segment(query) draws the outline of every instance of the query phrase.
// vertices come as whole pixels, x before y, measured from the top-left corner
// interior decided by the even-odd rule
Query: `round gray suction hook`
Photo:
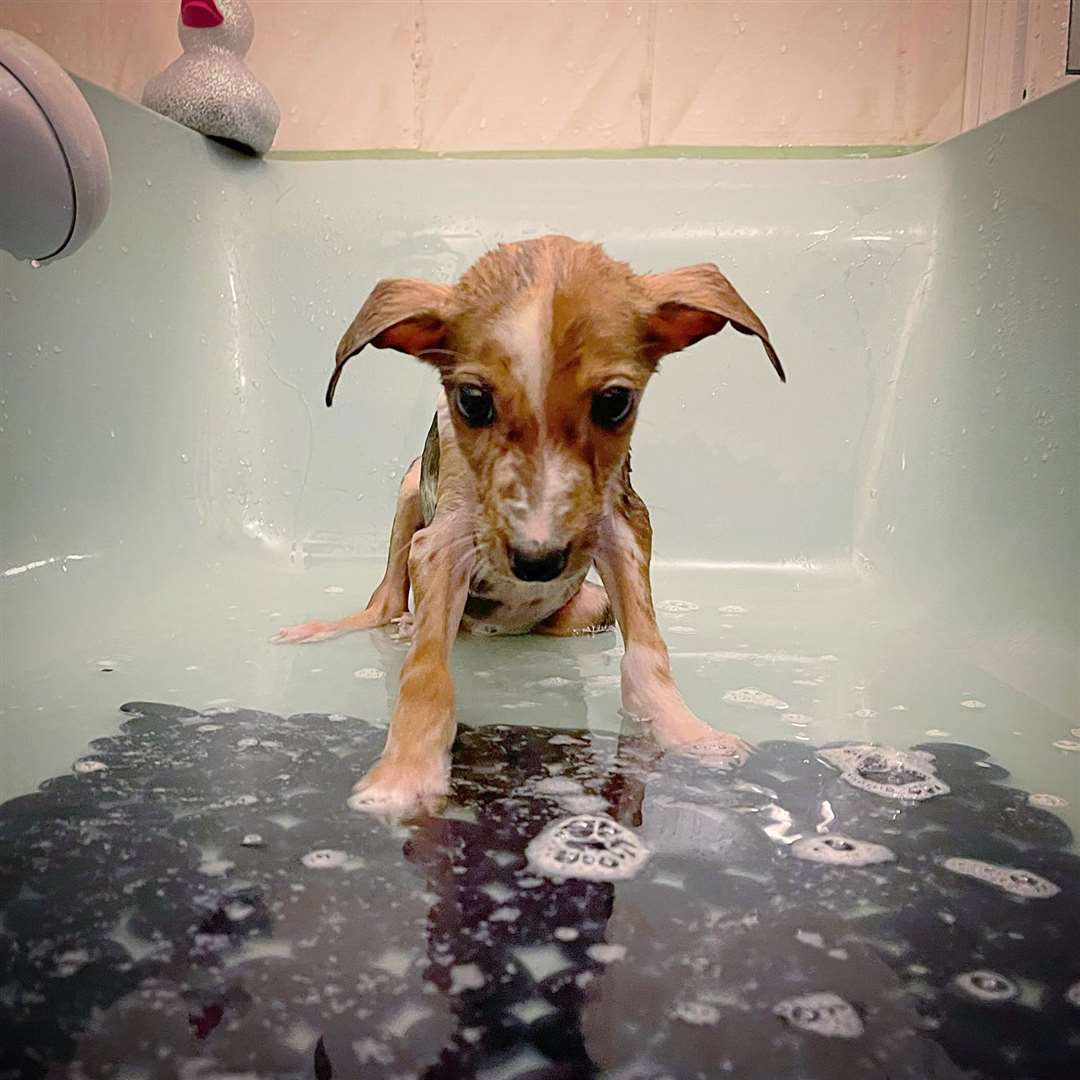
[[[108,210],[112,177],[105,140],[91,108],[73,81],[47,53],[12,31],[0,29],[0,188],[0,246],[18,258],[44,263],[69,255],[78,249],[98,227]]]

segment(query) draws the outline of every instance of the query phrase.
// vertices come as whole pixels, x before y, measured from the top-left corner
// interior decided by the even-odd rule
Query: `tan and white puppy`
[[[744,760],[749,748],[737,736],[713,730],[688,708],[676,687],[654,613],[650,587],[651,529],[647,509],[630,484],[629,443],[641,394],[662,358],[730,325],[760,339],[781,381],[785,375],[763,324],[715,265],[705,264],[640,276],[592,244],[552,236],[499,246],[479,259],[454,286],[404,278],[379,281],[340,342],[326,398],[328,406],[347,361],[369,344],[417,356],[437,369],[444,387],[422,457],[413,462],[401,484],[385,576],[364,610],[334,622],[312,622],[280,631],[278,642],[312,642],[397,621],[411,640],[383,755],[357,785],[350,805],[396,816],[431,805],[447,792],[455,718],[449,652],[459,632],[577,634],[610,628],[613,617],[623,633],[622,696],[625,711],[648,722],[660,746],[682,748],[730,768]],[[584,580],[594,565],[605,587]],[[411,585],[415,613],[407,613]]]

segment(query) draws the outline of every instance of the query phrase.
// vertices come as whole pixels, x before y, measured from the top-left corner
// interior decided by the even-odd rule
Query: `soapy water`
[[[862,867],[895,861],[895,854],[883,845],[857,840],[837,833],[823,836],[806,837],[795,842],[790,849],[793,856],[805,860],[836,866]]]
[[[680,600],[663,600],[656,603],[655,608],[658,612],[675,615],[680,615],[698,611],[700,606],[692,601]]]
[[[1027,899],[1047,899],[1056,895],[1061,891],[1059,886],[1035,873],[1026,870],[997,865],[970,858],[953,857],[945,860],[944,867],[953,872],[993,886],[1011,895]]]
[[[540,778],[533,786],[533,790],[539,794],[552,796],[556,798],[577,795],[584,791],[583,785],[569,777],[557,775]]]
[[[832,992],[819,992],[781,1001],[774,1008],[774,1013],[793,1027],[825,1037],[852,1039],[861,1036],[865,1030],[862,1019],[851,1004]]]
[[[77,774],[85,775],[104,771],[107,767],[103,762],[92,759],[82,759],[74,763],[73,767],[73,771]]]
[[[1012,1001],[1020,995],[1020,988],[1014,981],[999,973],[985,970],[976,970],[959,974],[954,981],[954,985],[960,992],[982,1003],[992,1004]]]
[[[106,768],[62,776],[0,807],[0,969],[0,1076],[162,1075],[163,1060],[175,1075],[426,1077],[506,1075],[630,1077],[733,1075],[877,1078],[885,1060],[894,1078],[1066,1076],[1080,1033],[1080,868],[1063,821],[1008,784],[1005,771],[968,746],[871,748],[889,769],[920,769],[950,787],[950,794],[919,802],[886,797],[842,779],[869,753],[866,745],[816,749],[798,741],[766,741],[742,768],[728,772],[692,755],[663,754],[644,736],[498,725],[458,733],[449,806],[397,827],[347,810],[342,799],[380,752],[385,731],[341,714],[289,717],[236,709],[208,724],[197,710],[145,704],[132,707],[121,735],[95,743],[92,758]],[[1008,1029],[1008,1040],[985,1039],[987,1009]]]
[[[841,779],[852,786],[881,797],[905,801],[920,802],[950,793],[950,787],[937,777],[932,754],[920,751],[913,752],[865,745],[821,750],[820,757],[841,770]]]
[[[570,814],[602,813],[606,808],[606,802],[603,797],[586,792],[582,784],[571,778],[559,775],[541,778],[531,785],[531,790],[540,795],[547,796],[557,803],[561,809]]]
[[[714,768],[725,770],[734,770],[739,764],[742,756],[729,740],[720,737],[712,738],[708,737],[689,743],[680,744],[673,752],[683,756],[691,757]]]
[[[1044,809],[1054,809],[1063,808],[1068,805],[1067,800],[1057,795],[1046,793],[1032,793],[1028,798],[1028,803],[1032,806]]]
[[[633,877],[647,861],[650,853],[634,833],[608,817],[591,814],[579,814],[552,823],[526,846],[526,858],[537,873],[560,879],[569,878],[592,881],[615,881]]]
[[[768,709],[789,710],[788,703],[763,690],[753,687],[744,687],[726,691],[723,695],[723,700],[728,703]]]
[[[311,869],[335,869],[344,866],[348,860],[347,854],[343,851],[326,849],[319,849],[304,854],[301,858],[303,865]]]

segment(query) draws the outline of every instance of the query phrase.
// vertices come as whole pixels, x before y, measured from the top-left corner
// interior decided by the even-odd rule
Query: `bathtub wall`
[[[556,231],[596,240],[643,271],[715,260],[767,323],[790,375],[782,387],[753,339],[727,331],[667,360],[647,393],[635,438],[634,479],[652,509],[659,561],[857,575],[892,595],[889,618],[901,632],[942,636],[1061,712],[1076,700],[1078,403],[1075,179],[1080,88],[1068,88],[978,131],[914,155],[872,160],[579,159],[575,160],[248,160],[101,90],[86,87],[110,144],[116,188],[110,216],[77,257],[36,270],[0,253],[0,486],[5,664],[46,666],[62,625],[92,637],[105,595],[115,607],[182,613],[188,591],[233,567],[273,575],[326,556],[382,562],[399,477],[422,444],[437,390],[434,374],[408,356],[371,349],[351,361],[331,411],[321,404],[336,341],[377,278],[399,274],[451,280],[484,249],[499,241]]]
[[[938,141],[1042,95],[1064,83],[1068,0],[695,0],[609,2],[594,0],[412,0],[291,2],[250,0],[258,30],[249,63],[283,106],[278,149],[417,148],[427,150],[571,149],[685,145],[917,144]],[[72,70],[137,101],[148,78],[176,57],[176,0],[0,0],[0,21],[37,42]]]
[[[928,260],[916,287],[895,298],[903,313],[900,334],[874,365],[874,408],[860,455],[864,470],[857,490],[856,553],[866,569],[889,584],[920,634],[944,634],[1003,679],[1065,714],[1080,700],[1080,562],[1080,273],[1080,225],[1075,180],[1080,165],[1080,88],[1073,88],[916,157],[926,193]]]
[[[0,255],[0,295],[11,472],[5,505],[14,508],[3,539],[16,566],[59,552],[224,540],[283,559],[290,550],[317,551],[327,538],[353,556],[381,557],[400,476],[422,444],[438,387],[433,371],[400,354],[370,349],[350,363],[331,411],[321,404],[336,341],[376,280],[389,275],[451,280],[496,242],[556,231],[596,240],[643,271],[715,260],[765,320],[789,370],[789,385],[780,385],[756,341],[728,331],[668,360],[648,392],[636,436],[635,479],[653,507],[659,558],[734,563],[850,564],[859,438],[871,405],[873,363],[899,332],[903,313],[885,297],[914,289],[929,252],[920,202],[907,181],[913,159],[782,161],[666,160],[369,161],[261,162],[238,157],[193,133],[87,86],[109,140],[117,191],[106,223],[79,257],[38,271]]]

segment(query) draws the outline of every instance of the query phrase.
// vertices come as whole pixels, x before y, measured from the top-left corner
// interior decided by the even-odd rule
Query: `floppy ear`
[[[419,357],[426,351],[440,347],[445,339],[445,313],[452,287],[415,279],[384,279],[377,284],[348,328],[337,348],[335,369],[326,390],[326,405],[332,405],[337,383],[348,360],[368,344],[396,350]]]
[[[714,264],[699,264],[663,273],[645,275],[640,278],[649,299],[642,344],[647,359],[654,362],[664,355],[684,349],[702,338],[719,332],[730,322],[738,332],[759,337],[781,382],[787,380],[778,356],[771,343],[765,326]]]

